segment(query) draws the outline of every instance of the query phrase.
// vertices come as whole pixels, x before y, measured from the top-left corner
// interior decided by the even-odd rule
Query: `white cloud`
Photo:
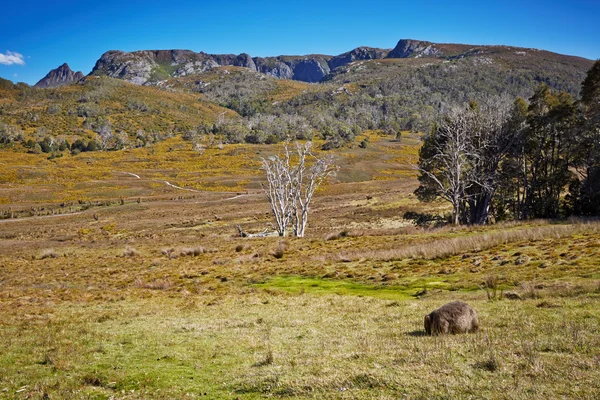
[[[6,54],[0,53],[0,64],[5,65],[11,65],[15,64],[20,65],[25,65],[25,63],[23,55],[19,53],[10,51],[7,51]]]
[[[13,77],[18,77],[18,75],[19,74],[15,73],[14,72]]]

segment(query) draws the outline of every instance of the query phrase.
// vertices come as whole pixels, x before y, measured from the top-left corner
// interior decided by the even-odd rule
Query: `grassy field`
[[[398,142],[371,133],[368,149],[348,148],[335,153],[340,169],[336,179],[317,193],[306,238],[238,238],[236,224],[251,232],[262,231],[271,221],[268,205],[260,191],[259,159],[278,147],[232,145],[194,153],[190,144],[174,138],[148,148],[119,152],[82,154],[51,160],[41,156],[0,152],[0,281],[0,398],[21,399],[88,398],[92,399],[203,398],[218,399],[287,398],[360,399],[503,398],[599,398],[600,386],[600,222],[579,220],[497,224],[489,227],[420,229],[401,217],[408,211],[445,212],[444,203],[420,204],[412,194],[417,184],[414,171],[406,165],[417,157],[418,139],[407,134]],[[479,313],[481,330],[475,334],[441,337],[424,336],[423,315],[451,300],[468,301]]]

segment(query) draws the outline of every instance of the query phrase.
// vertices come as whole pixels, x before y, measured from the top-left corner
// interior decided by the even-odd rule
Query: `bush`
[[[86,150],[87,151],[98,151],[100,147],[96,141],[92,140],[90,140],[87,145]]]

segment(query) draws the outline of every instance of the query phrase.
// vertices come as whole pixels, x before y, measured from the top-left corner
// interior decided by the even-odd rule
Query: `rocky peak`
[[[435,44],[431,42],[408,39],[401,39],[393,50],[389,52],[387,58],[404,58],[415,57],[438,56],[443,54],[441,50],[437,48]]]
[[[56,87],[72,83],[78,81],[84,77],[83,73],[81,71],[73,72],[70,68],[66,62],[57,68],[50,71],[47,75],[34,85],[35,87],[42,88],[49,88]]]
[[[363,46],[361,46],[350,51],[339,55],[334,57],[329,60],[329,66],[331,70],[358,60],[362,60],[381,59],[385,58],[389,54],[389,50],[382,49]]]

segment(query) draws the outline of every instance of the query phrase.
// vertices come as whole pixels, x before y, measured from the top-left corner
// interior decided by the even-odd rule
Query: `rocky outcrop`
[[[338,67],[360,60],[383,59],[389,54],[389,50],[367,47],[362,46],[354,49],[348,52],[341,54],[330,59],[328,63],[330,69],[333,70]]]
[[[264,73],[264,74],[282,79],[292,79],[293,75],[293,69],[289,65],[275,57],[271,57],[265,58],[257,57],[252,59],[255,63],[258,72]]]
[[[83,74],[81,71],[73,72],[70,68],[66,62],[57,68],[52,70],[43,78],[34,85],[35,87],[42,88],[50,88],[57,87],[79,81],[81,79],[85,76]]]
[[[243,67],[282,79],[293,79],[308,82],[319,82],[329,73],[330,69],[328,64],[329,56],[314,55],[302,57],[288,57],[284,56],[263,58],[259,57],[253,58],[245,52],[239,55],[229,54],[218,54],[212,55],[201,52],[197,53],[183,50],[140,51],[134,52],[111,51],[107,52],[97,61],[91,75],[105,75],[116,78],[123,79],[136,84],[148,84],[172,77],[180,77],[200,73],[212,68],[220,66],[236,66]]]
[[[330,71],[329,65],[324,57],[318,56],[309,56],[292,63],[292,68],[293,72],[292,79],[307,82],[320,82]]]
[[[424,57],[440,56],[444,54],[435,44],[430,42],[407,39],[401,39],[394,49],[389,52],[386,58],[406,58],[413,57],[415,58]]]
[[[142,51],[131,53],[120,51],[108,51],[102,55],[95,65],[91,73],[93,75],[104,75],[125,80],[140,85],[145,83],[150,79],[153,69],[158,66],[156,60],[156,53],[149,51]]]

